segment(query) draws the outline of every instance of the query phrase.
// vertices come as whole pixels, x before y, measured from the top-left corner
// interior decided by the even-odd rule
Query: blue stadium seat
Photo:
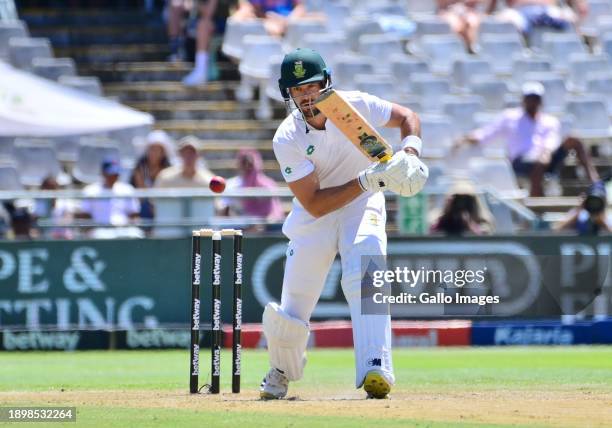
[[[13,190],[22,190],[23,186],[20,179],[18,166],[16,162],[8,159],[0,158],[0,190],[10,191]]]
[[[568,100],[567,107],[568,113],[574,116],[574,125],[571,133],[580,138],[595,139],[609,138],[612,134],[612,125],[607,110],[605,97],[597,96],[589,97],[586,96]]]
[[[244,42],[243,40],[246,35],[266,35],[266,31],[263,24],[263,20],[237,21],[232,19],[228,19],[226,25],[222,47],[221,49],[224,54],[239,60],[244,56],[245,52]]]
[[[586,80],[588,73],[599,73],[609,71],[612,66],[609,55],[574,54],[570,55],[570,56],[570,71],[569,80],[572,90],[579,92],[583,91],[586,87]]]
[[[443,77],[433,76],[430,74],[416,73],[411,76],[411,88],[413,93],[418,96],[423,107],[427,111],[439,111],[442,109],[441,100],[442,97],[451,94],[451,86],[449,81]]]
[[[525,50],[524,45],[513,36],[497,34],[484,34],[480,39],[480,48],[479,55],[489,61],[493,69],[497,73],[509,73],[512,69],[514,58],[523,55]]]
[[[33,186],[38,187],[47,176],[57,177],[60,173],[61,169],[53,143],[47,140],[24,139],[20,138],[15,140],[15,156],[18,164],[21,183],[26,186]]]
[[[493,75],[492,68],[488,61],[484,59],[480,59],[466,56],[466,57],[456,59],[453,64],[453,72],[454,84],[460,87],[468,87],[472,81],[477,81],[483,78],[490,77]]]

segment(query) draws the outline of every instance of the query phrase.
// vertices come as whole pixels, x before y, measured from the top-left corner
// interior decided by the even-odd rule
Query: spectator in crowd
[[[264,25],[266,30],[269,35],[282,38],[287,28],[289,20],[311,17],[319,17],[315,14],[308,14],[305,6],[301,0],[240,0],[239,7],[237,11],[232,15],[232,19],[241,20],[248,20],[257,18],[264,19]]]
[[[607,211],[607,194],[604,182],[600,181],[590,186],[587,192],[582,198],[580,204],[569,212],[566,219],[555,226],[555,230],[569,230],[574,231],[580,235],[596,235],[604,233],[610,233],[612,228]]]
[[[558,30],[564,30],[569,29],[570,25],[578,22],[584,19],[588,13],[588,4],[587,0],[566,0],[567,6],[559,4],[558,0],[506,0],[506,8],[499,11],[497,15],[500,20],[513,23],[522,34],[528,37],[534,27],[547,27]],[[496,9],[498,2],[497,0],[490,0],[486,13],[493,13]]]
[[[570,136],[561,141],[559,120],[553,116],[540,111],[545,93],[543,85],[538,82],[526,82],[522,88],[523,99],[522,108],[514,108],[505,110],[494,122],[482,128],[476,130],[457,143],[487,144],[499,138],[506,139],[507,152],[516,175],[528,177],[530,181],[530,195],[535,197],[544,195],[543,188],[543,181],[545,173],[557,173],[569,152],[573,149],[592,183],[600,179],[592,163],[591,159],[580,140]]]
[[[38,232],[33,228],[36,222],[30,208],[27,203],[23,204],[18,202],[8,202],[4,203],[4,207],[9,214],[11,227],[8,237],[16,240],[31,240],[37,238]]]
[[[239,175],[231,178],[227,180],[226,189],[251,188],[274,189],[278,187],[275,181],[271,178],[265,175],[263,171],[263,161],[259,151],[252,149],[241,149],[237,156]],[[219,209],[222,215],[234,215],[258,217],[272,221],[279,221],[284,218],[284,214],[280,200],[276,197],[268,198],[258,197],[260,198],[248,198],[232,199],[224,198],[219,201]]]
[[[201,0],[197,2],[197,12],[195,17],[187,25],[187,37],[195,39],[195,64],[193,70],[183,79],[183,83],[187,86],[192,86],[204,84],[208,81],[208,73],[210,53],[210,43],[214,34],[224,34],[226,21],[230,13],[230,9],[234,9],[237,4],[237,0]]]
[[[77,201],[69,199],[57,199],[41,199],[37,200],[34,209],[34,213],[37,218],[50,218],[57,226],[50,229],[49,236],[55,239],[71,239],[75,236],[72,229],[65,227],[59,227],[62,225],[66,225],[72,222],[74,214],[78,207]],[[53,191],[62,190],[55,177],[49,176],[43,180],[39,190],[48,191]]]
[[[169,43],[170,55],[168,59],[172,62],[182,61],[186,59],[185,50],[185,39],[184,16],[189,13],[193,7],[193,0],[167,0],[167,31]]]
[[[193,136],[187,136],[179,140],[178,147],[179,155],[181,159],[181,165],[168,167],[160,172],[155,183],[155,187],[160,188],[180,188],[203,187],[208,188],[213,173],[206,168],[202,161],[199,160],[200,140]]]
[[[481,20],[481,13],[478,7],[482,4],[483,0],[437,0],[438,15],[448,23],[452,30],[462,38],[469,53],[474,53],[474,48],[476,44]]]
[[[85,186],[82,193],[86,196],[99,196],[105,192],[111,192],[115,197],[107,198],[83,199],[80,210],[75,216],[76,218],[91,219],[96,223],[105,226],[129,226],[131,222],[139,217],[140,205],[137,199],[133,197],[134,187],[127,183],[120,182],[119,178],[121,170],[118,160],[108,158],[103,160],[101,167],[102,177],[102,181]],[[112,233],[112,237],[119,236],[124,234],[132,236],[137,230],[127,227],[123,230],[117,230]],[[94,229],[94,235],[99,236]]]
[[[5,202],[0,204],[0,239],[4,239],[6,238],[10,228],[10,214],[7,208],[8,204]]]
[[[132,173],[130,184],[138,189],[148,189],[153,187],[156,179],[162,170],[171,166],[169,157],[171,152],[170,137],[163,131],[157,130],[149,133],[146,139],[146,146],[143,154],[139,159]],[[145,198],[140,200],[140,217],[144,219],[154,219],[154,207],[150,200]]]
[[[474,186],[470,182],[461,180],[452,186],[447,196],[442,213],[429,230],[433,233],[442,233],[448,235],[460,235],[471,234],[478,235],[489,234],[493,232],[494,226],[492,216],[486,205],[476,193]]]

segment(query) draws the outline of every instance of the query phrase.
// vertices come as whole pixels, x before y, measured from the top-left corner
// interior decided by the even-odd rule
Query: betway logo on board
[[[193,275],[194,277],[193,284],[196,285],[200,285],[201,277],[201,255],[198,253],[195,254],[195,259]]]
[[[191,374],[194,375],[199,375],[199,351],[200,349],[198,344],[194,344],[193,347],[193,357],[192,364],[193,370]]]
[[[193,303],[194,305],[194,309],[192,317],[193,317],[193,326],[192,330],[200,330],[200,300],[198,299],[194,299]]]
[[[215,348],[213,352],[213,371],[212,375],[215,376],[220,376],[220,350],[219,348]]]
[[[241,350],[242,348],[240,344],[236,344],[236,356],[234,364],[235,364],[235,368],[234,375],[241,375]]]
[[[236,260],[236,269],[235,267],[236,278],[235,283],[238,285],[242,285],[243,279],[243,257],[242,253],[237,253]]]
[[[236,330],[241,330],[242,318],[242,299],[236,299],[236,311],[235,316],[236,326]]]
[[[221,330],[220,329],[220,320],[221,302],[219,299],[215,299],[213,303],[214,304],[213,317],[213,323],[212,330],[217,331]]]
[[[3,330],[2,345],[4,350],[60,350],[71,351],[76,349],[81,335],[77,332],[12,332],[9,330]]]
[[[133,330],[128,330],[127,333],[127,340],[126,340],[128,348],[188,348],[190,341],[190,333],[186,331],[156,330],[143,331]]]
[[[213,278],[213,285],[220,285],[221,283],[220,273],[221,271],[221,255],[217,254],[216,253],[214,257]]]

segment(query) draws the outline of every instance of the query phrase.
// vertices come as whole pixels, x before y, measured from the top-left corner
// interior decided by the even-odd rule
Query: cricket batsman
[[[263,316],[263,328],[267,341],[271,367],[260,387],[261,399],[279,399],[287,396],[288,382],[301,379],[306,361],[305,353],[309,334],[309,319],[322,291],[327,274],[338,252],[341,257],[342,274],[341,285],[350,308],[356,365],[356,388],[363,387],[369,398],[386,398],[394,382],[391,348],[391,321],[389,315],[362,315],[361,310],[361,256],[385,256],[387,240],[385,227],[386,217],[384,191],[388,190],[404,196],[413,196],[424,187],[429,171],[418,157],[421,151],[420,123],[416,114],[409,109],[368,94],[356,92],[340,92],[364,117],[370,125],[401,128],[402,148],[387,162],[372,162],[355,147],[314,104],[317,98],[332,88],[330,71],[317,51],[301,48],[287,54],[282,62],[279,86],[290,113],[279,127],[274,137],[273,148],[284,178],[295,197],[292,209],[283,226],[283,233],[289,238],[280,305],[271,302],[266,305]]]

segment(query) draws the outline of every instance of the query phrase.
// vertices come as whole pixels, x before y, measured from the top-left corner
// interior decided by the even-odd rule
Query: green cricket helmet
[[[312,49],[304,48],[298,48],[285,56],[281,65],[281,77],[278,82],[281,93],[284,99],[287,100],[290,98],[288,88],[320,81],[324,81],[327,87],[330,83],[330,72],[320,54]]]

